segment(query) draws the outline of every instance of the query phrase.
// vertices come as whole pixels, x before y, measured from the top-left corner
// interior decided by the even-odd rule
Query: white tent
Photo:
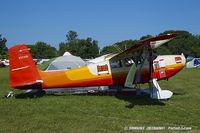
[[[71,69],[79,67],[86,65],[86,63],[79,57],[71,55],[67,54],[69,55],[66,55],[58,57],[50,64],[46,70],[60,70],[67,69]]]

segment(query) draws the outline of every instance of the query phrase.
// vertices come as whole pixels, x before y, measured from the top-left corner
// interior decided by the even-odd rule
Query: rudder
[[[40,88],[41,86],[42,81],[37,68],[32,58],[32,56],[30,52],[29,53],[29,48],[24,44],[20,44],[12,47],[8,50],[9,54],[10,70],[9,69],[10,75],[10,86],[13,88],[30,89],[34,89],[34,87]]]

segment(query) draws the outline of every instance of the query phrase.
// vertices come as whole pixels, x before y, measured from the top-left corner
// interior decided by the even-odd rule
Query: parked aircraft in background
[[[200,67],[200,58],[193,58],[192,60],[186,63],[186,68],[195,68]]]
[[[167,79],[173,76],[179,72],[184,66],[186,61],[184,55],[170,55],[156,56],[152,50],[167,42],[174,38],[177,34],[166,34],[164,35],[160,35],[149,39],[143,40],[134,45],[130,48],[120,53],[116,54],[111,54],[105,55],[99,60],[93,60],[93,63],[80,67],[67,70],[56,70],[42,71],[38,69],[33,61],[32,57],[27,46],[24,44],[15,45],[9,49],[10,71],[10,84],[11,88],[16,89],[36,89],[41,90],[45,89],[58,88],[82,87],[97,86],[107,86],[118,85],[127,87],[132,88],[137,88],[137,85],[143,83],[150,83],[150,91],[148,91],[152,99],[168,99],[172,96],[172,92],[168,90],[161,90],[161,89],[157,82],[159,80]]]
[[[9,60],[3,59],[4,60],[0,60],[0,67],[4,67],[9,66]]]

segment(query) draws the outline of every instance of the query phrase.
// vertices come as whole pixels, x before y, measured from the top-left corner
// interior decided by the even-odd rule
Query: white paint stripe
[[[23,67],[17,68],[10,70],[12,71],[16,71],[25,69],[31,67],[29,66],[25,66]]]
[[[37,83],[43,83],[43,80],[36,80]]]
[[[26,49],[20,49],[19,52],[28,51],[30,51],[30,48]]]
[[[106,71],[102,71],[98,72],[98,74],[108,74],[110,72]]]
[[[170,39],[160,40],[152,42],[150,42],[151,48],[154,49],[162,45],[171,40],[171,37]]]

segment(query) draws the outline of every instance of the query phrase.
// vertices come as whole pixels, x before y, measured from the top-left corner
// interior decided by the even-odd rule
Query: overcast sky
[[[43,41],[52,45],[58,48],[59,43],[66,40],[66,34],[69,30],[73,30],[77,32],[80,38],[92,37],[93,39],[98,40],[100,48],[106,45],[109,45],[118,41],[130,39],[138,39],[142,36],[147,34],[156,35],[166,30],[186,30],[194,34],[200,34],[200,0],[0,0],[0,34],[8,40],[7,45],[9,47],[15,44],[23,43],[32,44],[38,41]]]

